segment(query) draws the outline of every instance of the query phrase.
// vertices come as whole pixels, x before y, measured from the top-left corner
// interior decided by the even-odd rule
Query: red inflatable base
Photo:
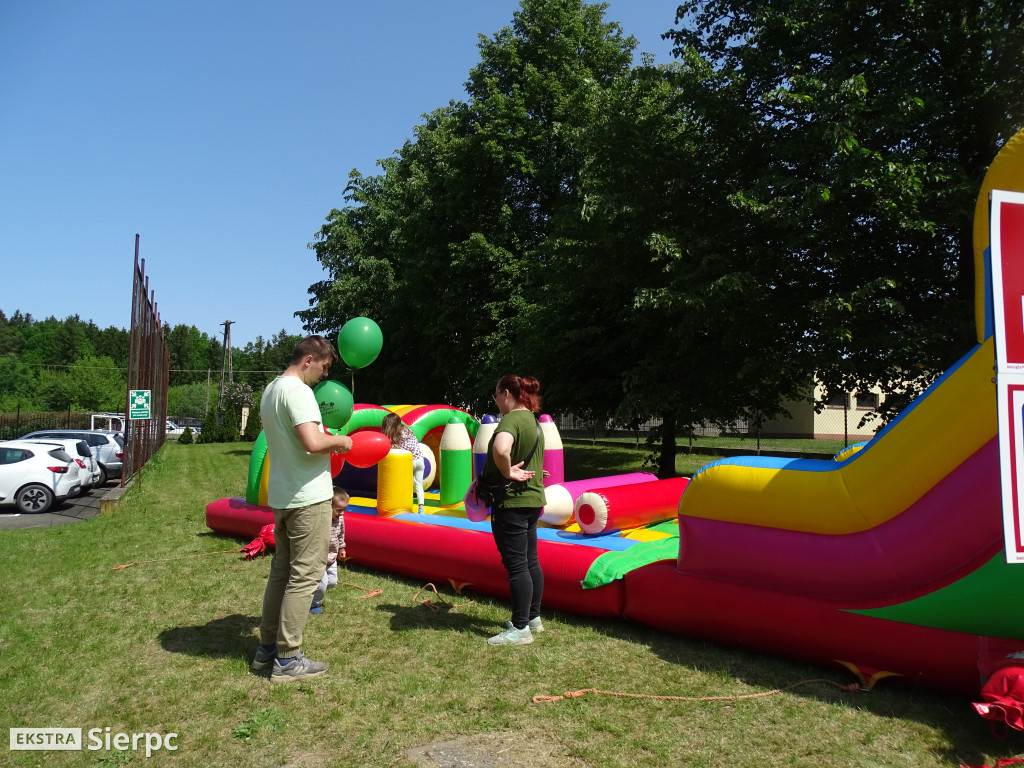
[[[677,571],[675,561],[659,561],[626,574],[626,616],[666,632],[711,640],[719,643],[830,666],[841,665],[855,672],[868,686],[880,677],[895,675],[912,684],[920,684],[933,689],[976,695],[980,684],[979,662],[989,638],[886,620],[848,612],[837,603],[764,589],[750,585],[691,576]]]
[[[507,576],[492,537],[486,532],[393,519],[351,512],[345,518],[347,559],[369,566],[441,584],[448,583],[458,592],[468,589],[505,598],[509,596]],[[593,562],[605,550],[541,540],[538,544],[538,554],[545,579],[544,603],[546,607],[589,616],[621,617],[625,602],[623,581],[619,580],[600,588],[583,590],[580,583]],[[273,522],[273,513],[267,508],[249,504],[237,497],[217,500],[206,506],[206,524],[213,530],[244,538],[255,538],[263,525]]]

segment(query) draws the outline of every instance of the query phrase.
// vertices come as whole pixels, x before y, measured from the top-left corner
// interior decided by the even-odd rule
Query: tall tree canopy
[[[572,0],[523,0],[510,26],[480,40],[480,63],[470,71],[466,99],[433,111],[376,176],[351,172],[343,209],[332,210],[312,246],[330,278],[311,287],[311,308],[300,314],[309,329],[331,333],[356,314],[377,319],[387,340],[378,363],[359,375],[383,401],[447,401],[482,408],[494,377],[511,370],[537,372],[546,386],[549,408],[665,419],[665,471],[677,426],[777,414],[789,397],[809,396],[815,374],[834,389],[921,387],[965,350],[971,341],[971,220],[976,189],[997,149],[1022,122],[1023,73],[1011,63],[1023,40],[1021,9],[1007,1],[893,0],[825,5],[804,0],[693,0],[677,7],[675,63],[631,62],[635,41],[603,16],[607,6]]]
[[[546,268],[560,217],[577,217],[580,206],[578,179],[584,159],[575,138],[598,118],[597,104],[603,87],[628,72],[635,40],[623,37],[619,25],[603,20],[603,7],[574,0],[524,1],[511,26],[480,40],[481,61],[469,74],[467,102],[456,102],[431,114],[397,155],[381,162],[383,174],[367,178],[353,171],[346,194],[350,207],[332,211],[313,246],[331,278],[312,287],[313,308],[300,314],[310,329],[332,332],[352,316],[366,314],[379,322],[387,340],[379,362],[362,374],[371,385],[388,388],[382,397],[482,404],[497,374],[520,367],[528,320],[543,297]]]
[[[1008,0],[934,0],[868,0],[836,4],[789,0],[768,4],[758,0],[692,0],[677,8],[676,54],[699,56],[712,64],[717,77],[708,80],[711,102],[750,116],[757,128],[752,140],[731,147],[749,171],[733,191],[733,203],[755,227],[743,235],[762,241],[802,284],[803,297],[793,308],[805,317],[806,336],[794,352],[807,356],[807,366],[837,390],[878,385],[891,395],[918,372],[923,374],[911,395],[968,348],[972,337],[973,255],[971,245],[973,202],[987,166],[1006,139],[1020,128],[1024,110],[1024,71],[1017,65],[1024,40],[1024,6]]]

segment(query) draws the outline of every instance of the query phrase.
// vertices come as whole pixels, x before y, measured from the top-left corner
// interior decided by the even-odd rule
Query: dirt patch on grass
[[[551,739],[549,735],[537,732],[497,732],[462,736],[452,740],[431,744],[410,749],[407,754],[417,765],[426,768],[522,768],[582,768],[585,764],[569,755],[568,751],[559,743]]]

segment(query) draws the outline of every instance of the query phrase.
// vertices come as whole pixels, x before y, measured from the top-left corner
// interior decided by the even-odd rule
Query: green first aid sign
[[[142,419],[149,419],[151,416],[151,390],[130,390],[129,395],[129,416],[131,420]]]

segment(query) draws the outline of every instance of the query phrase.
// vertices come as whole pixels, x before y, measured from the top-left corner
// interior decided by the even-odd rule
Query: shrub
[[[234,405],[230,404],[224,413],[223,420],[219,442],[224,442],[228,443],[237,441],[239,438],[240,428],[240,417]]]
[[[201,432],[198,438],[197,442],[204,443],[211,443],[220,442],[219,436],[220,434],[220,427],[217,421],[216,408],[211,408],[205,413],[201,427]]]
[[[259,399],[255,399],[254,403],[250,409],[243,437],[244,441],[255,442],[262,430],[262,426],[259,403]]]
[[[179,437],[178,442],[180,444],[191,444],[194,442],[193,437],[193,433],[190,427],[186,426]]]

